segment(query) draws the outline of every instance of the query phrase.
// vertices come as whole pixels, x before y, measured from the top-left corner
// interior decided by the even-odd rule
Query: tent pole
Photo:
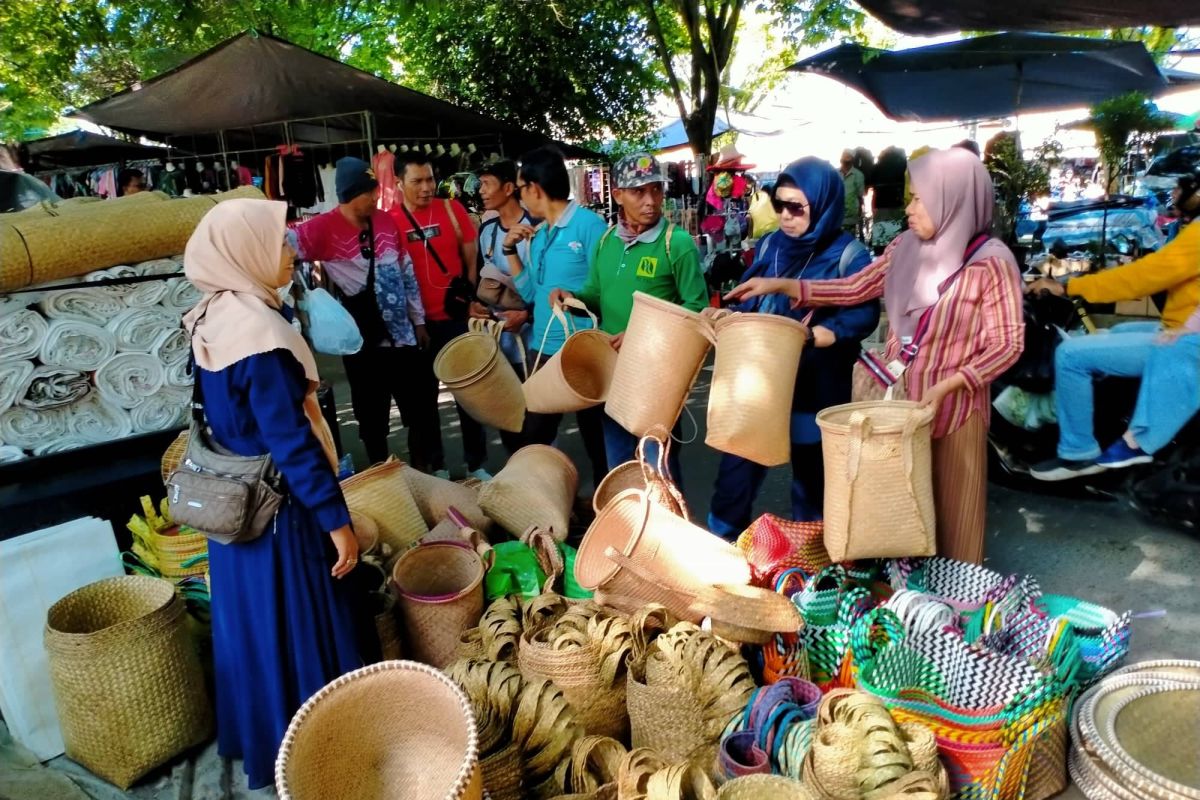
[[[230,171],[226,140],[224,136],[224,129],[218,132],[218,140],[224,166],[227,185],[232,185],[232,179]]]
[[[361,112],[363,121],[363,127],[368,147],[368,156],[375,151],[373,123],[371,112],[367,111]]]

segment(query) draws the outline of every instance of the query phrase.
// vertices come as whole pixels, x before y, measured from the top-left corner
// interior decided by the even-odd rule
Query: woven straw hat
[[[411,661],[388,661],[353,671],[333,681],[308,700],[295,715],[283,739],[276,764],[276,789],[281,800],[372,800],[383,797],[402,797],[408,800],[481,800],[483,794],[478,759],[478,741],[474,715],[467,697],[451,679],[434,668]]]

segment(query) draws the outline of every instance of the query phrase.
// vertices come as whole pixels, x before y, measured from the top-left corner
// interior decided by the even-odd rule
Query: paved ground
[[[1037,494],[990,487],[986,564],[1003,573],[1031,573],[1039,578],[1043,591],[1068,594],[1144,615],[1134,621],[1131,660],[1168,657],[1200,659],[1200,594],[1194,590],[1196,574],[1200,574],[1200,538],[1160,526],[1112,500]],[[101,800],[132,797],[148,800],[221,800],[272,796],[271,791],[248,793],[239,766],[223,764],[211,746],[198,755],[170,766],[127,794],[116,791],[62,758],[51,764],[75,778],[91,797]],[[704,446],[702,430],[683,451],[686,495],[695,519],[705,518],[717,461],[716,454]],[[759,501],[760,510],[787,513],[789,476],[785,467],[771,471]],[[336,387],[343,441],[361,465],[363,457],[348,406],[349,392],[339,378]],[[447,456],[452,470],[463,470],[457,422],[447,403],[443,403]],[[581,465],[586,463],[577,430],[564,424],[560,445]],[[702,427],[709,372],[705,372],[689,406]],[[505,458],[497,437],[493,436],[488,467],[498,471]],[[394,419],[393,451],[404,458],[404,436]],[[323,375],[339,376],[336,363],[322,364]],[[685,437],[692,439],[693,426],[685,421]],[[1072,787],[1063,798],[1083,797]]]

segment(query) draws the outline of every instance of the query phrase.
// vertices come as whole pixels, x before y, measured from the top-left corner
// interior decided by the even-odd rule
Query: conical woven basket
[[[63,597],[48,610],[44,639],[49,659],[50,677],[67,755],[104,779],[124,789],[144,774],[211,736],[213,718],[196,649],[187,629],[184,606],[169,581],[140,576],[121,576],[92,583]]]
[[[598,330],[582,330],[570,335],[560,350],[530,376],[523,386],[527,408],[531,412],[552,414],[577,411],[603,403],[607,398],[619,354],[612,348],[610,335]]]
[[[485,514],[514,536],[519,538],[530,526],[548,530],[557,541],[564,541],[567,535],[570,517],[578,487],[578,472],[568,456],[550,445],[527,445],[512,455],[503,469],[480,488],[479,504]]]
[[[791,450],[790,429],[793,391],[805,340],[805,327],[795,320],[772,314],[746,314],[718,311],[709,317],[716,354],[708,407],[706,445],[766,466],[781,465],[790,462]]]
[[[627,489],[642,489],[651,500],[660,504],[672,513],[684,519],[688,519],[688,510],[682,494],[672,480],[669,471],[669,453],[671,445],[670,435],[665,430],[646,435],[639,441],[634,460],[618,465],[602,480],[593,497],[593,507],[597,514],[616,496]],[[657,445],[657,460],[653,462],[647,454],[648,446],[651,442]]]
[[[748,584],[751,572],[744,555],[733,546],[670,512],[638,490],[626,490],[609,502],[597,516],[580,545],[575,562],[575,576],[581,587],[592,590],[600,589],[607,595],[638,598],[647,603],[661,603],[680,619],[698,621],[703,617],[691,605],[695,597],[714,584]],[[609,547],[636,564],[640,574],[616,563],[605,554]]]
[[[870,401],[833,406],[818,413],[816,420],[821,430],[825,471],[824,542],[833,562],[866,558],[890,558],[934,555],[936,550],[930,430],[933,414],[916,403],[896,401]]]
[[[428,528],[402,475],[404,464],[393,457],[343,481],[342,490],[350,510],[371,518],[377,527],[380,541],[390,546],[395,554],[402,553],[428,533]]]
[[[453,339],[439,352],[434,362],[434,374],[451,391],[456,401],[475,419],[481,423],[512,432],[518,432],[522,429],[525,413],[525,401],[520,379],[500,350],[498,340],[501,327],[492,325],[494,335],[478,327]]]
[[[388,661],[351,672],[333,681],[308,700],[294,716],[282,742],[276,764],[276,789],[281,800],[374,800],[391,797],[413,800],[479,800],[483,797],[475,718],[467,697],[446,675],[428,666],[409,661]]]
[[[413,658],[440,668],[454,660],[463,631],[477,625],[484,609],[484,565],[475,550],[447,542],[435,542],[408,550],[396,561],[393,571],[393,580],[397,589],[399,609],[406,633],[409,652]]]
[[[700,316],[681,307],[636,291],[630,320],[623,339],[605,406],[606,413],[626,430],[639,437],[656,429],[671,430],[680,414],[710,347]]]
[[[492,526],[490,521],[479,506],[477,489],[421,472],[410,466],[406,465],[402,471],[402,475],[407,484],[425,522],[431,528],[446,520],[450,507],[455,508],[464,516],[473,528],[485,532]]]

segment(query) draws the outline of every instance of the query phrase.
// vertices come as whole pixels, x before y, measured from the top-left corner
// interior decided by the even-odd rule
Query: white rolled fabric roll
[[[165,384],[172,387],[185,387],[190,388],[192,384],[192,377],[188,372],[188,359],[183,360],[170,364],[165,367]]]
[[[165,380],[165,372],[162,363],[155,357],[147,353],[121,352],[109,359],[95,371],[94,380],[97,390],[105,404],[125,409],[133,408],[162,388]]]
[[[47,333],[48,324],[45,318],[36,311],[25,309],[0,317],[0,362],[33,358],[37,354]]]
[[[117,353],[117,341],[112,333],[99,325],[85,321],[70,319],[56,319],[50,323],[44,336],[38,355],[43,364],[88,372],[94,370]]]
[[[172,365],[181,362],[186,362],[190,354],[190,340],[186,332],[181,328],[176,328],[160,335],[150,351],[165,365]]]
[[[162,303],[165,308],[182,314],[189,310],[198,303],[202,296],[201,292],[184,277],[168,279],[169,288],[167,294]]]
[[[83,281],[88,282],[94,282],[104,280],[137,277],[137,272],[130,266],[119,265],[106,269],[94,271],[84,276]],[[122,301],[130,292],[135,284],[117,284],[98,287],[94,290]]]
[[[129,292],[124,297],[124,301],[130,308],[146,308],[158,306],[166,297],[169,289],[166,279],[145,281],[131,285]]]
[[[0,415],[0,439],[8,444],[29,450],[60,438],[67,432],[66,413],[65,408],[35,409],[19,406],[14,406]]]
[[[16,360],[0,363],[0,412],[5,411],[16,403],[18,398],[22,396],[28,380],[35,368],[32,361],[24,360]]]
[[[102,287],[59,290],[48,292],[40,302],[40,306],[46,317],[52,320],[61,319],[88,322],[102,326],[127,307],[120,298],[104,292]]]
[[[180,427],[186,424],[190,402],[190,394],[185,391],[171,387],[164,388],[135,407],[130,412],[135,433],[147,433]]]
[[[66,428],[69,435],[89,444],[104,443],[127,437],[133,433],[133,423],[129,412],[105,402],[98,394],[94,393],[88,397],[69,406],[62,410],[66,419]]]
[[[125,310],[109,321],[105,327],[115,338],[118,350],[122,351],[150,353],[163,334],[178,326],[179,322],[174,314],[164,309],[156,308],[132,308]]]
[[[42,365],[35,368],[26,381],[16,402],[22,406],[38,409],[56,408],[68,405],[85,397],[92,391],[93,386],[87,375],[81,371],[59,367]]]

